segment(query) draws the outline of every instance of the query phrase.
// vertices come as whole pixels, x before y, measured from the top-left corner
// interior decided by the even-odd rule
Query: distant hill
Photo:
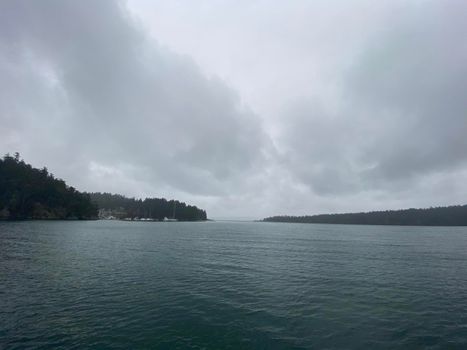
[[[128,218],[132,219],[139,218],[149,218],[155,220],[163,220],[164,218],[175,219],[179,221],[200,221],[207,220],[207,216],[206,211],[190,205],[174,200],[167,200],[163,198],[149,198],[143,199],[128,198],[122,195],[106,193],[90,193],[90,198],[100,209],[100,217],[111,217],[123,219]]]
[[[54,178],[45,167],[41,169],[34,168],[22,160],[17,152],[14,156],[6,155],[0,161],[0,219],[93,219],[97,218],[97,208],[91,201],[89,195],[81,193],[71,186],[67,186],[63,180]]]
[[[275,216],[262,219],[266,222],[308,223],[343,224],[382,225],[402,225],[425,226],[467,226],[467,205],[457,206],[440,207],[421,209],[414,209],[379,211],[355,213],[335,214],[327,214],[307,216]]]

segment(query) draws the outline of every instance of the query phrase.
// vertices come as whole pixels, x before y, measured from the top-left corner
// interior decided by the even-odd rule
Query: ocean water
[[[401,349],[467,349],[467,228],[363,226],[212,222],[200,223],[176,223],[92,221],[88,222],[0,222],[0,349]]]

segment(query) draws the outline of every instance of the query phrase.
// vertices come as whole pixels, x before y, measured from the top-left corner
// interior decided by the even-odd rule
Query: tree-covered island
[[[16,152],[13,156],[7,154],[0,161],[0,220],[49,219],[78,219],[82,220],[104,218],[127,219],[137,219],[191,221],[207,220],[206,211],[179,201],[154,198],[136,199],[108,193],[83,193],[68,185],[62,180],[54,177],[45,167],[41,169],[34,168],[22,160]]]
[[[349,224],[372,225],[390,225],[413,226],[467,226],[467,205],[458,206],[437,207],[422,209],[412,209],[379,211],[355,213],[333,214],[327,214],[304,216],[275,216],[262,219],[266,222],[306,223],[335,224]]]

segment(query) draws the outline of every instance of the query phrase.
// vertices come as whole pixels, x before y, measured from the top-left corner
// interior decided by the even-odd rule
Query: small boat
[[[175,222],[179,220],[172,218],[168,218],[166,217],[162,220],[165,222]]]
[[[175,218],[176,202],[177,201],[174,201],[173,212],[172,218],[170,218],[164,217],[163,221],[166,222],[174,222],[179,221]]]

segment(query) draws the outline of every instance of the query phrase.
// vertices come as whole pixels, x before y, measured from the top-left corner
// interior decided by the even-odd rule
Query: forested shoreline
[[[103,193],[89,193],[91,200],[100,208],[99,215],[101,218],[124,219],[128,219],[133,220],[142,218],[160,221],[166,219],[170,219],[180,221],[202,221],[207,220],[207,216],[206,211],[176,200],[167,200],[164,198],[148,198],[142,199],[128,198],[119,194]]]
[[[275,216],[266,218],[261,221],[268,222],[301,223],[339,224],[381,225],[421,226],[467,226],[467,205],[455,205],[457,206],[437,207],[418,209],[409,209],[365,212],[355,213],[331,214],[326,214],[303,216]]]
[[[7,154],[0,161],[0,219],[7,220],[40,219],[78,219],[82,220],[87,219],[97,219],[98,208],[91,201],[89,195],[78,191],[73,187],[66,184],[63,180],[55,178],[54,175],[48,172],[47,168],[37,169],[21,160],[19,154],[17,153],[13,156]]]
[[[167,219],[182,221],[196,221],[207,220],[206,211],[179,201],[160,198],[147,198],[143,200],[125,197],[117,194],[103,193],[92,193],[80,192],[73,187],[66,184],[63,180],[55,178],[46,167],[39,169],[33,167],[22,160],[19,153],[13,155],[7,154],[0,161],[0,220],[91,220],[101,218],[128,219],[138,219],[143,218],[155,220],[162,220]]]
[[[0,220],[47,219],[96,219],[101,218],[124,219],[144,219],[161,221],[165,219],[181,221],[202,221],[207,220],[206,211],[176,200],[168,200],[164,198],[148,198],[142,199],[128,198],[119,194],[103,193],[83,193],[68,185],[63,180],[55,178],[45,167],[41,169],[34,168],[20,159],[19,153],[12,156],[7,154],[0,161]],[[327,214],[300,216],[274,216],[263,219],[264,222],[311,223],[378,225],[452,226],[467,226],[467,205],[452,206],[421,209],[410,209],[334,214]]]

